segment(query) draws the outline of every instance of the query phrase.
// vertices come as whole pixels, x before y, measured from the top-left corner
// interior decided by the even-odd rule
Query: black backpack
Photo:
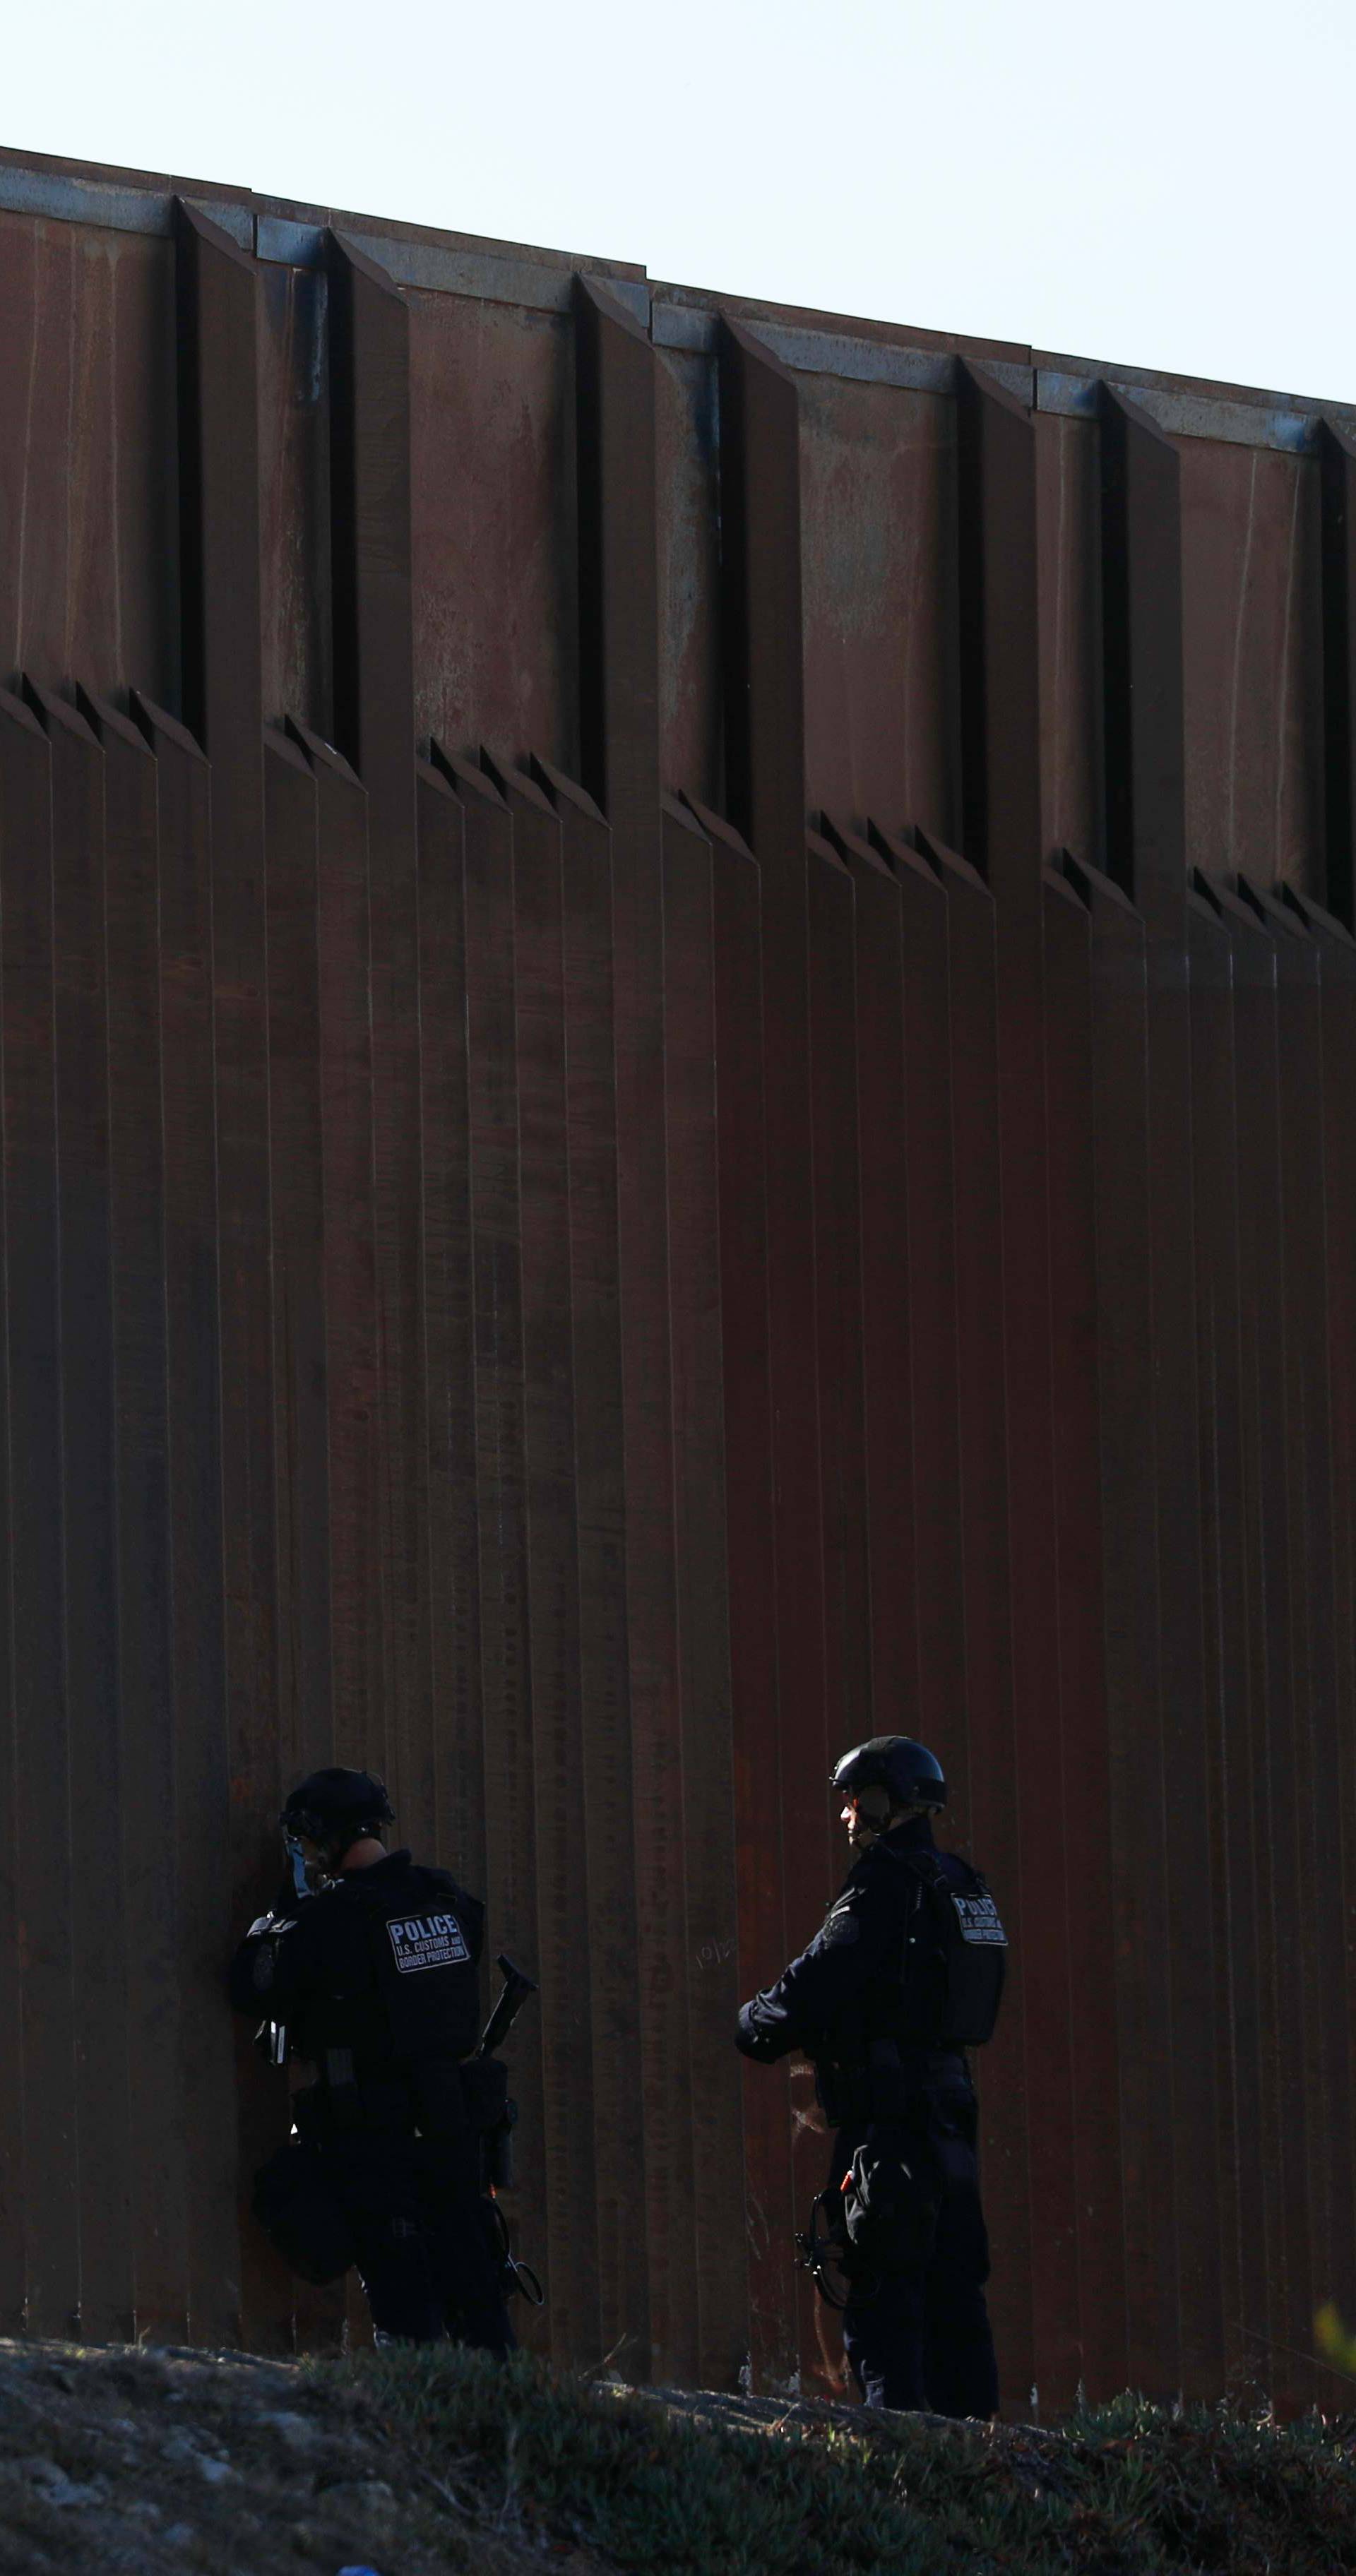
[[[921,1904],[927,1909],[943,1970],[942,2025],[933,2044],[946,2050],[984,2045],[994,2033],[1004,1987],[1009,1945],[993,1898],[982,1875],[952,1855],[953,1865],[964,1871],[967,1885],[954,1885],[936,1852],[926,1848],[889,1853],[920,1881]],[[909,1947],[906,1941],[903,1974],[907,1985],[909,1970]]]

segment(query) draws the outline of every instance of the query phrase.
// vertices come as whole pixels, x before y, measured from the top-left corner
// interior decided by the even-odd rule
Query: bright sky
[[[653,276],[755,296],[1338,399],[1356,400],[1352,224],[1356,9],[1345,0],[1132,0],[1116,9],[1083,0],[686,0],[666,11],[605,0],[376,0],[206,8],[194,0],[62,0],[49,10],[6,9],[0,141],[12,148],[232,182],[287,197],[645,264]]]

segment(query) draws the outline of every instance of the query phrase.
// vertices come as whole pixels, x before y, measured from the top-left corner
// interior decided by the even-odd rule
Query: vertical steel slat
[[[528,1547],[532,1573],[531,1662],[548,2205],[554,2283],[550,2316],[553,2353],[602,2355],[599,2190],[594,2131],[587,1829],[585,1812],[572,1318],[560,824],[543,792],[521,773],[484,762],[512,823],[518,1094],[520,1150]]]
[[[229,2343],[241,2337],[239,2237],[234,2202],[237,2167],[231,2033],[221,2007],[221,1970],[230,1940],[232,1743],[229,1726],[222,1572],[224,1558],[220,1252],[213,1125],[212,982],[212,899],[209,771],[200,749],[180,724],[134,694],[132,710],[155,756],[158,793],[160,1004],[163,1055],[175,1076],[164,1086],[165,1274],[168,1331],[169,1481],[173,1617],[180,2028],[188,2151],[189,2321],[194,2340]]]
[[[1046,2403],[1065,2406],[1077,2391],[1078,2239],[1074,2169],[1076,2110],[1069,2027],[1069,1918],[1065,1836],[1079,1831],[1063,1773],[1046,1095],[1038,612],[1034,425],[1029,411],[981,368],[962,365],[958,384],[961,733],[965,856],[984,876],[995,905],[1003,1300],[997,1323],[1005,1344],[1011,1578],[1010,1605],[1016,1803],[1020,1817],[1021,1910],[1033,2273],[1033,2377]]]
[[[548,763],[534,759],[533,773],[554,809],[560,828],[566,1132],[582,1702],[582,1785],[585,1811],[593,2095],[603,2352],[642,2353],[648,2336],[649,2366],[657,2376],[671,2377],[683,2313],[694,2308],[695,2284],[681,2251],[694,2214],[694,2184],[687,2124],[690,2084],[681,1867],[684,1849],[681,1748],[656,1745],[650,1788],[657,1804],[670,1795],[675,1853],[647,1894],[656,1919],[667,1913],[667,1945],[674,1973],[661,2042],[642,2061],[656,2107],[654,2143],[667,2139],[667,2207],[661,2234],[647,2244],[647,2102],[635,2075],[641,2056],[638,1900],[632,1822],[636,1786],[632,1762],[626,1582],[626,1494],[618,1188],[612,879],[610,831],[592,797]],[[648,2206],[659,2203],[656,2172]]]
[[[867,1457],[861,1158],[858,1107],[855,888],[846,864],[830,842],[812,831],[806,840],[813,1165],[815,1173],[815,1305],[825,1630],[824,1770],[872,1729],[872,1537]],[[824,2181],[824,2142],[818,2123],[810,2124],[808,2094],[799,2095],[792,2142],[797,2210],[805,2211]],[[821,2302],[814,2302],[808,2322],[830,2395],[842,2393],[842,2355]],[[830,1876],[842,1878],[852,1858],[831,1805]],[[809,2340],[802,2322],[802,2352]]]
[[[272,1245],[279,1557],[278,1623],[280,1741],[287,1785],[336,1759],[333,1684],[325,1163],[322,1128],[317,794],[314,775],[302,749],[280,731],[265,730],[265,842],[266,846],[270,1151],[274,1179]],[[341,2287],[317,2288],[295,2280],[292,2325],[300,2350],[334,2350],[341,2341],[344,2299]]]
[[[1216,1952],[1215,2040],[1222,2164],[1221,2249],[1226,2366],[1239,2382],[1257,2377],[1267,2305],[1265,2253],[1266,2187],[1262,2130],[1256,2114],[1262,2088],[1258,1907],[1250,1691],[1247,1514],[1239,1220],[1239,1177],[1232,943],[1215,896],[1200,880],[1189,896],[1197,1331],[1207,1696],[1212,1776],[1209,1827]]]
[[[443,773],[422,760],[417,766],[425,1320],[432,1692],[437,1719],[438,1857],[464,1885],[483,1899],[486,1883],[485,1752],[481,1654],[480,1503],[477,1487],[470,1096],[464,823],[461,807]]]
[[[424,1431],[421,1174],[409,402],[409,315],[392,281],[348,241],[329,234],[331,561],[336,746],[361,779],[368,801],[376,1233],[386,1582],[383,1608],[386,1726],[395,1805],[407,1840],[428,1848],[435,1825],[434,1733],[429,1694],[430,1631],[427,1574],[427,1468]]]
[[[121,1801],[118,1665],[108,1073],[108,1026],[103,754],[90,725],[76,709],[30,684],[27,696],[49,737],[52,772],[53,927],[60,1281],[65,1661],[71,1779],[71,1835],[79,2189],[81,2331],[95,2340],[128,2336],[132,2327],[131,2147],[125,2006],[127,1966],[120,1838],[108,1829]]]
[[[1337,1707],[1344,1712],[1352,1706],[1356,1630],[1352,1592],[1352,1544],[1356,1521],[1356,1443],[1353,1414],[1353,1327],[1356,1322],[1356,1043],[1356,943],[1347,927],[1311,900],[1288,894],[1320,954],[1321,1066],[1320,1094],[1324,1208],[1323,1281],[1331,1446],[1329,1461],[1333,1540],[1332,1644]],[[1351,1728],[1343,1722],[1327,1745],[1316,1772],[1315,1798],[1331,1810],[1324,1831],[1338,1834],[1337,1864],[1328,1840],[1324,1865],[1336,1875],[1342,1904],[1321,1968],[1328,2043],[1340,2067],[1344,2037],[1348,2084],[1356,2046],[1356,1988],[1333,1969],[1351,1957],[1356,1917],[1356,1755]],[[1332,2281],[1350,2276],[1355,2178],[1341,2147],[1341,2122],[1332,2127],[1331,2212],[1326,2274],[1315,2283],[1319,2298],[1329,2295]]]
[[[685,802],[711,845],[713,874],[719,1277],[724,1406],[725,1509],[729,1539],[729,1597],[736,1864],[737,1964],[741,1998],[773,1981],[786,1961],[788,1936],[777,1615],[775,1477],[768,1299],[769,1238],[765,1130],[760,877],[746,844],[724,820],[689,796]],[[743,2078],[745,2230],[752,2370],[761,2385],[789,2369],[796,2290],[793,2267],[792,2113],[786,2070],[745,2066]]]
[[[829,842],[813,831],[806,840],[812,1139],[815,1180],[815,1307],[825,1642],[824,1777],[840,1753],[862,1740],[872,1725],[871,1531],[867,1461],[861,1162],[858,1116],[854,886],[845,863]],[[805,2095],[798,2096],[792,2158],[797,2210],[805,2210],[824,2181],[824,2142]],[[840,2393],[842,2360],[818,2300],[802,2325],[802,2355],[810,2341],[832,2395]],[[831,1802],[830,1877],[841,1879],[852,1859]]]
[[[1069,2017],[1076,2114],[1073,2140],[1078,2249],[1079,2373],[1090,2395],[1110,2396],[1126,2385],[1126,2284],[1120,2116],[1120,2069],[1114,1999],[1117,1973],[1114,1911],[1108,1900],[1114,1874],[1105,1680],[1097,1308],[1094,1097],[1090,931],[1087,911],[1067,877],[1047,868],[1043,878],[1047,1120],[1051,1270],[1054,1287],[1054,1441],[1063,1740],[1070,1945]]]
[[[1254,906],[1219,884],[1212,888],[1232,944],[1241,1267],[1253,1826],[1256,1859],[1262,2080],[1254,2113],[1261,2134],[1265,2181],[1266,2315],[1249,2324],[1258,2378],[1283,2399],[1311,2335],[1309,2222],[1302,2194],[1308,2148],[1298,1991],[1293,1983],[1301,1936],[1288,1895],[1294,1868],[1286,1850],[1296,1831],[1291,1752],[1293,1694],[1287,1469],[1284,1433],[1284,1306],[1275,943]]]
[[[260,607],[260,471],[257,384],[257,287],[255,265],[204,216],[180,204],[177,239],[182,650],[184,719],[214,765],[211,817],[212,1024],[215,1046],[224,1607],[232,1790],[230,1844],[232,1922],[249,1922],[274,1893],[280,1764],[277,1730],[277,1590],[268,1120]],[[284,2265],[246,2220],[238,2269],[243,2332],[264,2347],[290,2343],[291,2287]],[[236,2032],[239,2168],[245,2181],[276,2138],[275,2089],[240,2025]]]
[[[1320,489],[1320,562],[1325,852],[1324,899],[1332,914],[1350,930],[1356,922],[1356,441],[1349,426],[1325,419],[1318,426]]]
[[[1145,923],[1155,1422],[1168,1925],[1171,1960],[1172,2090],[1177,2174],[1181,2384],[1187,2395],[1204,2397],[1219,2386],[1223,2352],[1219,2265],[1219,2154],[1212,2064],[1198,2037],[1208,2023],[1214,1992],[1212,1924],[1196,1903],[1201,1818],[1207,1807],[1195,1339],[1189,1027],[1186,970],[1185,744],[1179,460],[1173,444],[1132,404],[1104,389],[1102,431],[1106,778],[1110,872],[1132,895]]]
[[[1080,1830],[1062,1765],[1062,1673],[1060,1669],[1060,1520],[1054,1488],[1054,1363],[1044,1040],[1044,904],[1041,900],[1041,712],[1039,708],[1039,587],[1036,583],[1036,447],[1032,414],[978,365],[959,368],[959,639],[962,643],[962,792],[965,852],[993,895],[998,966],[998,1108],[1003,1206],[1003,1333],[1005,1337],[1016,1804],[1021,1821],[1021,1911],[1031,2225],[1034,2379],[1049,2403],[1066,2407],[1078,2389],[1078,2217],[1075,2213],[1075,2076],[1066,2017],[1071,1965],[1066,1843]]]
[[[315,789],[314,992],[320,1205],[322,1213],[324,1356],[321,1382],[325,1396],[332,1743],[334,1760],[359,1769],[375,1761],[382,1734],[379,1349],[376,1299],[367,820],[367,798],[358,780],[343,758],[304,726],[292,721],[287,730],[310,764]]]
[[[180,1964],[175,1870],[165,1861],[177,1848],[166,1280],[166,1216],[156,764],[140,731],[126,716],[82,692],[79,703],[103,745],[105,780],[114,1401],[116,1409],[116,1525],[123,1871],[127,1958],[127,2082],[135,2113],[131,2216],[135,2334],[150,2341],[185,2342],[188,2333],[187,2144],[179,2027]]]
[[[814,1169],[805,791],[798,399],[794,377],[742,326],[723,319],[719,346],[722,601],[727,802],[759,865],[762,888],[762,966],[770,1355],[774,1431],[777,1607],[784,1847],[788,1866],[788,1938],[796,1950],[809,1938],[836,1874],[826,1776],[824,1559],[818,1416]],[[800,2363],[813,2368],[817,2355],[812,2298],[802,2283],[797,2346]],[[789,2352],[771,2377],[786,2377],[797,2364]]]
[[[673,2365],[689,2382],[708,2387],[733,2387],[750,2344],[745,2232],[730,2228],[728,2194],[707,2184],[740,2172],[743,2160],[739,2062],[730,2043],[738,1996],[738,1940],[723,1376],[719,1300],[718,1038],[716,1008],[715,858],[711,842],[685,807],[666,797],[663,810],[666,1113],[670,1211],[670,1270],[685,1868],[684,1932],[690,1991],[689,2061],[692,2291],[673,2350]]]
[[[955,1190],[957,1331],[969,1737],[969,1818],[975,1859],[992,1879],[1014,1942],[1019,1981],[979,2068],[984,2193],[996,2264],[991,2299],[1004,2384],[1014,2401],[1029,2405],[1035,2365],[1032,2265],[1041,2253],[1031,2238],[1023,1887],[1015,1782],[1017,1751],[1014,1735],[1004,1354],[1001,1327],[1004,1273],[1001,1229],[998,1016],[994,904],[980,877],[963,859],[919,835],[946,892],[949,947],[951,1083]]]
[[[1278,1108],[1283,1246],[1285,1450],[1287,1478],[1293,1708],[1291,1739],[1295,1810],[1293,1885],[1309,1885],[1312,1899],[1298,1910],[1298,1983],[1288,2012],[1301,2031],[1307,2136],[1306,2202],[1310,2213],[1311,2298],[1315,2304],[1354,2267],[1349,2221],[1335,2238],[1332,2224],[1335,2142],[1351,2135],[1351,2088],[1344,2000],[1324,1974],[1324,1961],[1340,1951],[1343,1924],[1341,1820],[1330,1790],[1338,1759],[1333,1580],[1332,1467],[1327,1375],[1326,1224],[1322,1127],[1313,1107],[1323,1096],[1320,952],[1293,908],[1251,889],[1251,898],[1275,941]],[[1300,2393],[1337,2403],[1337,2385],[1315,2369]],[[1299,2349],[1312,2351],[1311,2313],[1295,2319]]]
[[[1092,868],[1077,863],[1070,874],[1090,913],[1093,998],[1092,1036],[1102,1529],[1113,1872],[1110,1891],[1115,1930],[1129,2385],[1157,2394],[1172,2390],[1177,2364],[1176,2218],[1171,2089],[1167,2074],[1170,2005],[1159,1667],[1157,1497],[1153,1399],[1154,1321],[1149,1268],[1150,1155],[1147,1095],[1147,1024],[1143,923],[1121,888]]]
[[[909,1224],[902,915],[899,887],[887,862],[875,849],[825,817],[824,832],[849,873],[854,893],[855,1083],[859,1158],[869,1582],[870,1731],[919,1732],[918,1665],[909,1274]]]
[[[831,843],[812,832],[807,835],[808,908],[816,1218],[816,1306],[826,1645],[825,1728],[830,1761],[862,1737],[872,1703],[870,1525],[867,1485],[861,1199],[862,1189],[856,1051],[855,903],[852,876]],[[840,1844],[843,1868],[849,1856]]]
[[[612,827],[620,1286],[622,1317],[628,1619],[642,2063],[647,2260],[662,2311],[686,2128],[674,2131],[674,2020],[686,2018],[686,1978],[675,1974],[671,1923],[682,1889],[681,1807],[673,1798],[673,1765],[680,1743],[666,1145],[659,723],[654,354],[646,335],[605,291],[580,278],[575,289],[581,779]]]
[[[7,1282],[15,1812],[24,1817],[16,1868],[21,1968],[23,2155],[24,2328],[29,2332],[68,2335],[79,2330],[79,2188],[71,1858],[71,1790],[63,1622],[63,1451],[60,1366],[61,1292],[57,1163],[51,762],[48,743],[32,713],[8,692],[0,692],[0,996],[3,1001],[3,1079]]]
[[[4,1712],[0,1743],[0,1785],[17,1816],[24,1756],[15,1660],[18,1607],[15,1594],[17,1528],[25,1508],[21,1461],[16,1482],[10,1377],[12,1337],[9,1228],[23,1218],[23,1201],[12,1210],[9,1203],[9,1107],[11,1087],[7,1025],[10,971],[4,888],[11,865],[23,865],[35,786],[34,736],[39,740],[38,760],[45,757],[38,728],[21,700],[0,701],[0,1682]],[[0,1863],[0,1971],[13,2002],[0,2030],[0,2194],[14,2221],[0,2232],[0,2315],[6,2335],[22,2334],[27,2312],[28,2229],[25,2212],[27,2110],[25,2096],[25,2021],[29,2010],[24,1981],[27,1945],[22,1846],[10,1839]],[[22,728],[16,745],[11,731],[16,711]]]
[[[320,1073],[316,782],[302,750],[272,728],[265,732],[265,804],[267,849],[270,1149],[274,1176],[273,1255],[279,1554],[279,1659],[281,1748],[288,1783],[334,1759],[330,1612],[329,1466]]]
[[[482,771],[434,746],[434,761],[452,785],[463,808],[477,1483],[484,1744],[486,1883],[490,1938],[535,1975],[540,1961],[532,1678],[532,1593],[528,1538],[518,1046],[516,1023],[513,832],[505,801]],[[512,2047],[513,2092],[520,2106],[511,2212],[522,2212],[522,2238],[552,2297],[555,2248],[548,2238],[541,2014],[533,2011],[518,2024]],[[544,2343],[551,2329],[546,2321],[528,2339]]]
[[[950,1790],[946,1829],[963,1845],[970,1839],[970,1778],[959,1376],[956,1218],[951,1069],[949,928],[946,896],[937,872],[920,852],[873,820],[870,841],[894,874],[900,898],[904,1052],[901,1091],[888,1105],[902,1135],[908,1176],[906,1300],[911,1332],[913,1437],[912,1512],[916,1560],[913,1575],[917,1637],[917,1732],[941,1757]]]

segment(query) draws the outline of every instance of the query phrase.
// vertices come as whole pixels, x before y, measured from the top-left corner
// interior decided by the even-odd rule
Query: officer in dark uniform
[[[856,1860],[819,1933],[772,1987],[742,2007],[736,2044],[751,2058],[770,2063],[797,2049],[814,2061],[818,2097],[836,2135],[823,2205],[839,2243],[848,2292],[844,2315],[845,2350],[863,2399],[870,2405],[988,2419],[997,2410],[997,2373],[984,2292],[990,2256],[978,2185],[975,2097],[963,2048],[989,2037],[997,2013],[1007,1946],[984,1880],[956,1855],[935,1851],[930,1817],[947,1803],[944,1778],[934,1755],[907,1737],[874,1738],[843,1757],[832,1776]]]
[[[293,2100],[294,2135],[255,2179],[254,2208],[267,2232],[301,2276],[322,2283],[357,2265],[379,2341],[455,2339],[502,2356],[513,2350],[494,2211],[481,2189],[481,2133],[470,2057],[477,2041],[484,1908],[443,1871],[414,1865],[408,1850],[387,1851],[379,1835],[393,1815],[382,1782],[369,1773],[331,1767],[312,1774],[291,1794],[281,1820],[295,1872],[276,1910],[254,1922],[231,1963],[230,1996],[239,2012],[265,2016],[275,2058],[295,2055],[313,2063],[314,2082]]]

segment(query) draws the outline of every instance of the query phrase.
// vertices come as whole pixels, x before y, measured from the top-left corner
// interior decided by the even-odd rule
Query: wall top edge
[[[560,314],[569,308],[572,278],[580,269],[601,279],[662,349],[702,353],[714,347],[720,312],[731,311],[793,372],[950,395],[962,356],[978,363],[1035,411],[1077,418],[1095,416],[1102,380],[1131,397],[1166,434],[1303,454],[1315,450],[1323,417],[1356,426],[1356,404],[1328,402],[1021,349],[1015,346],[781,308],[650,281],[639,266],[447,233],[273,199],[196,180],[94,167],[0,150],[0,211],[149,236],[170,236],[175,196],[185,197],[245,251],[268,263],[304,268],[319,264],[327,227],[339,229],[400,286]]]

